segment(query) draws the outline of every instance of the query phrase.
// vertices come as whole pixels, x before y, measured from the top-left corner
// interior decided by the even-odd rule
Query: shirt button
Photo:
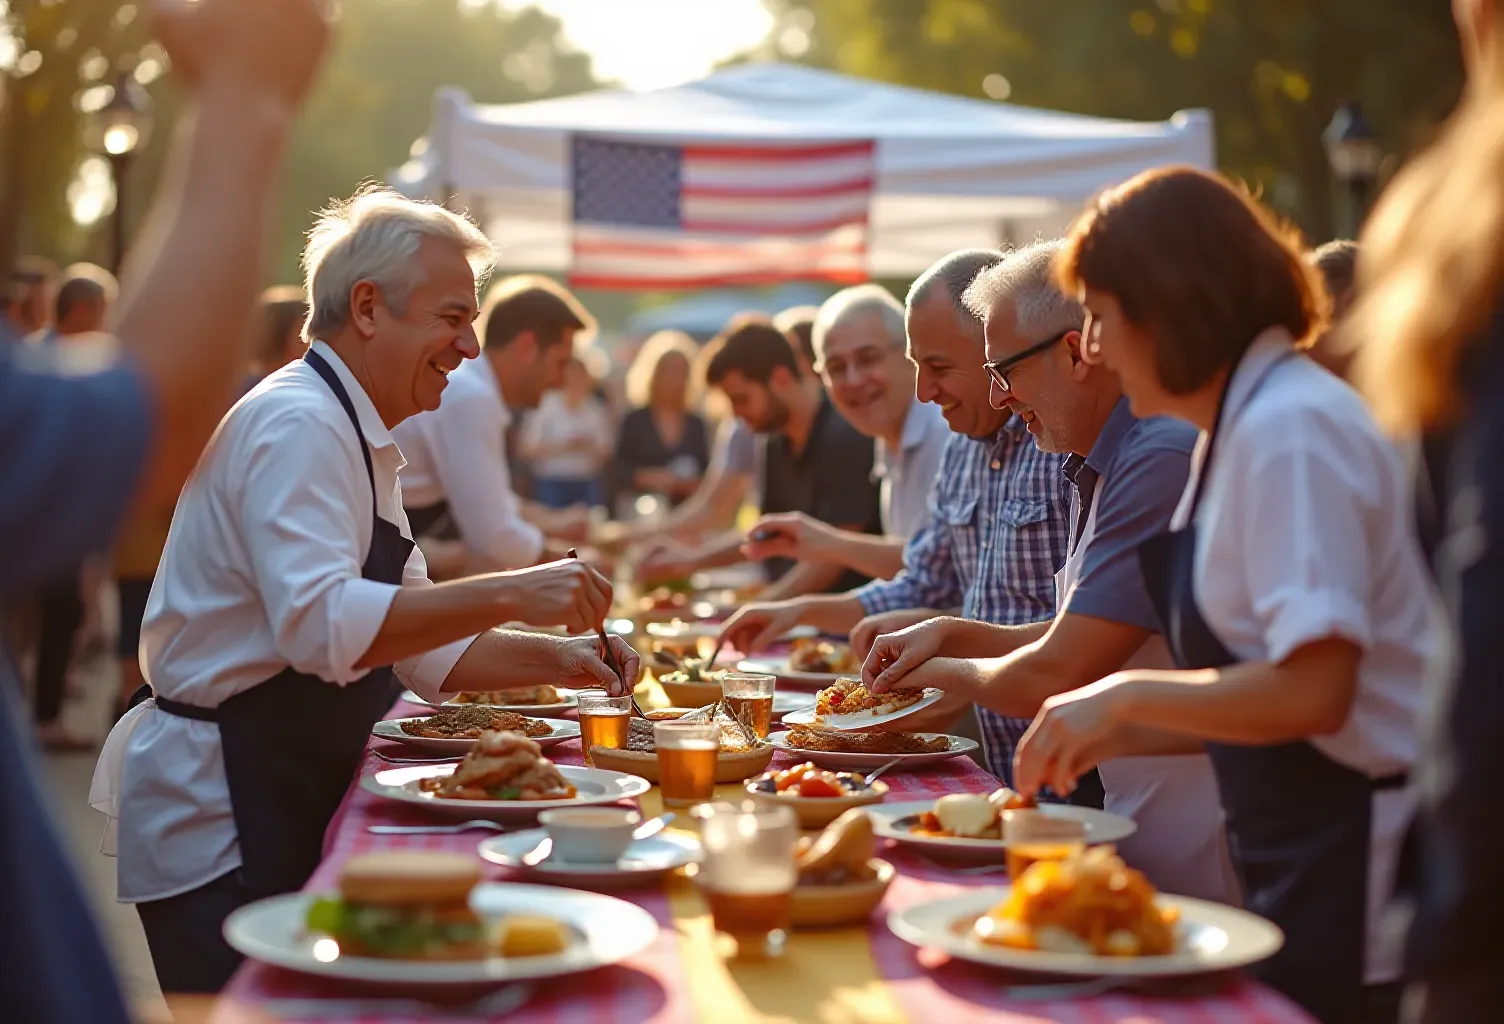
[[[995,459],[990,462],[990,468],[995,471],[1001,469],[1001,464],[1000,460]]]

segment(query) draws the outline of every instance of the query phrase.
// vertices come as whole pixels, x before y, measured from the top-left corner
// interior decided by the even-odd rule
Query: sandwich
[[[463,960],[485,958],[490,952],[482,919],[467,905],[470,893],[481,877],[474,857],[439,852],[397,851],[353,856],[344,867],[338,896],[319,897],[310,906],[306,920],[307,930],[334,938],[344,955],[413,960]]]

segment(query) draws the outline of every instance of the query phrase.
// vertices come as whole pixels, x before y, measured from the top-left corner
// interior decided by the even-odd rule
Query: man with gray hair
[[[1141,543],[1167,528],[1184,489],[1198,432],[1187,423],[1167,418],[1136,419],[1113,372],[1082,359],[1084,308],[1056,287],[1050,270],[1058,241],[1027,247],[980,275],[964,295],[968,305],[984,322],[991,405],[1020,417],[1042,451],[1065,453],[1064,476],[1072,485],[1070,554],[1055,580],[1057,611],[1052,620],[1026,625],[999,625],[942,617],[877,638],[864,668],[864,681],[878,693],[896,686],[935,686],[948,694],[935,713],[973,704],[1014,720],[1032,719],[1046,701],[1122,669],[1171,666],[1136,554]],[[1166,891],[1236,904],[1239,893],[1229,863],[1215,778],[1206,755],[1103,758],[1098,766],[1106,809],[1136,821],[1138,832],[1118,845],[1124,858]]]
[[[311,344],[306,355],[264,379],[225,416],[179,499],[142,628],[142,662],[152,693],[112,730],[96,770],[91,802],[113,818],[105,847],[118,846],[118,898],[137,905],[163,991],[215,992],[240,961],[220,935],[225,915],[251,900],[300,888],[319,861],[324,831],[360,764],[370,729],[394,703],[394,677],[431,702],[452,691],[560,683],[621,689],[635,681],[637,657],[618,637],[611,640],[623,679],[610,671],[592,637],[569,639],[491,629],[510,620],[585,632],[606,615],[611,584],[577,559],[432,585],[404,514],[397,474],[403,459],[389,432],[398,422],[439,405],[452,370],[478,354],[476,284],[491,267],[492,245],[470,222],[440,207],[371,187],[320,215],[304,253]]]
[[[929,522],[928,498],[949,432],[938,406],[919,401],[915,393],[915,366],[905,358],[904,306],[877,284],[864,284],[838,291],[819,308],[812,330],[814,367],[838,412],[860,432],[875,439],[874,477],[880,480],[882,536],[842,530],[799,511],[765,515],[749,533],[743,552],[754,561],[775,557],[840,565],[873,578],[890,579],[902,569],[905,541]]]

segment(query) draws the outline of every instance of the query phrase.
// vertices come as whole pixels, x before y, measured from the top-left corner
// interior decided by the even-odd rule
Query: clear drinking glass
[[[1003,812],[1002,829],[1006,850],[1006,864],[1009,877],[1014,883],[1034,863],[1047,860],[1064,860],[1085,851],[1085,825],[1078,820],[1054,817],[1036,809],[1018,809]]]
[[[741,673],[727,673],[722,680],[723,699],[728,710],[743,723],[752,728],[758,737],[766,740],[770,730],[776,682],[776,677],[772,675]]]
[[[655,722],[653,728],[659,769],[661,797],[665,807],[684,807],[711,800],[714,795],[714,783],[719,744],[719,727],[712,722],[686,722],[672,720]]]
[[[693,877],[709,908],[716,931],[734,940],[738,957],[760,958],[782,956],[790,928],[792,895],[797,881],[795,849],[799,834],[797,817],[790,808],[747,802],[706,804],[694,812],[701,822],[702,858]]]
[[[578,713],[585,764],[592,766],[591,747],[598,746],[619,750],[627,746],[631,708],[631,696],[611,696],[603,690],[583,691],[578,696]]]

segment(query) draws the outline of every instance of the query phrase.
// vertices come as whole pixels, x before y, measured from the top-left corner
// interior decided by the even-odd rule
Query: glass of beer
[[[799,834],[797,817],[790,808],[747,802],[707,804],[694,812],[701,822],[702,859],[693,877],[709,908],[716,932],[733,940],[737,956],[755,959],[782,956],[791,924],[792,895],[797,881],[795,850]]]
[[[738,673],[727,673],[722,680],[723,699],[728,711],[753,730],[759,738],[766,739],[770,730],[776,679],[773,675]]]
[[[627,747],[631,706],[630,695],[614,697],[601,690],[580,692],[578,699],[578,712],[585,764],[592,766],[591,748],[597,746],[613,749],[621,749]]]
[[[687,722],[673,720],[655,722],[653,727],[659,770],[661,795],[664,806],[685,807],[711,800],[714,794],[714,783],[719,744],[719,727],[712,722]]]
[[[1062,861],[1085,851],[1085,825],[1076,819],[1054,817],[1035,809],[1006,810],[1003,814],[1003,836],[1006,847],[1006,865],[1010,880],[1016,882],[1032,863],[1047,860]]]

